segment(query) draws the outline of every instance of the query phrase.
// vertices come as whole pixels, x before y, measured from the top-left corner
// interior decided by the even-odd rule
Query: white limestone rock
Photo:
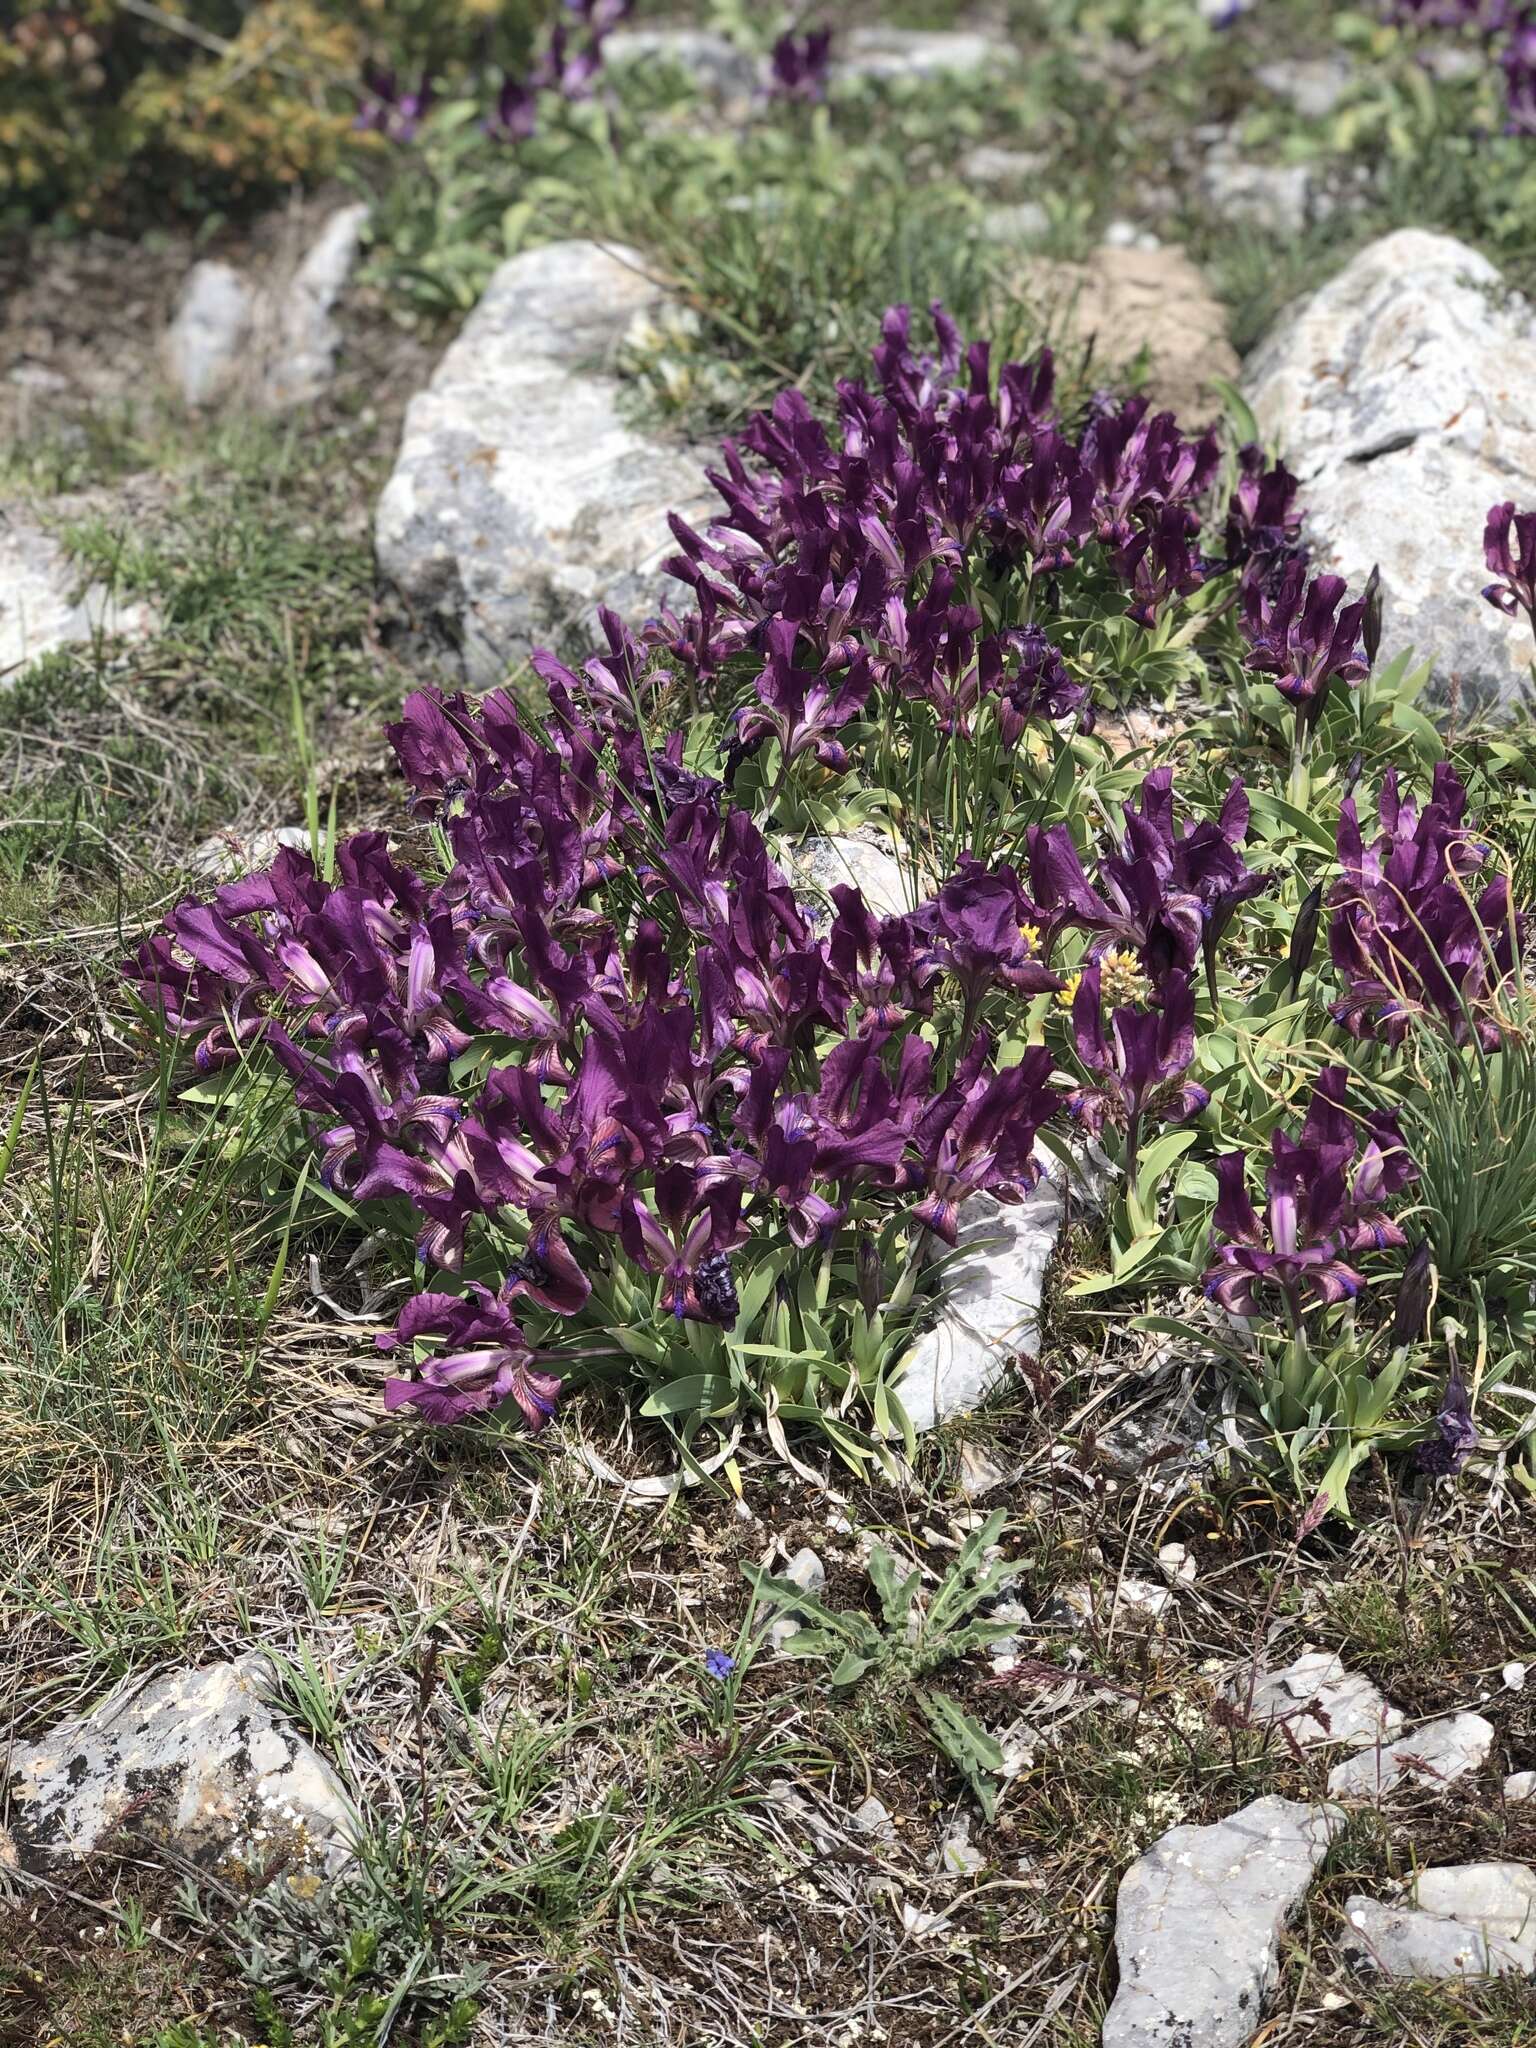
[[[961,176],[967,183],[997,188],[1032,186],[1049,172],[1051,159],[1048,154],[1037,151],[1016,150],[1000,146],[983,144],[970,149],[963,158],[960,166]]]
[[[1128,1574],[1096,1586],[1085,1580],[1066,1586],[1057,1596],[1056,1611],[1065,1620],[1096,1626],[1124,1625],[1139,1621],[1145,1624],[1160,1620],[1175,1600],[1174,1588],[1168,1584],[1160,1585]]]
[[[1345,1958],[1361,1969],[1396,1978],[1436,1980],[1536,1974],[1536,1872],[1519,1863],[1489,1863],[1429,1868],[1420,1874],[1405,1904],[1385,1904],[1357,1894],[1346,1902],[1345,1916],[1349,1931],[1342,1945]]]
[[[917,907],[912,877],[894,849],[871,838],[848,835],[834,835],[807,840],[791,852],[790,863],[797,885],[827,896],[836,886],[847,885],[858,889],[868,909],[877,917],[899,916]]]
[[[1503,1786],[1503,1795],[1506,1803],[1521,1803],[1536,1799],[1536,1770],[1526,1770],[1512,1773],[1505,1778]]]
[[[1279,1941],[1344,1820],[1337,1810],[1264,1797],[1213,1827],[1179,1826],[1162,1837],[1124,1876],[1119,1890],[1115,1937],[1121,1982],[1103,2029],[1103,2048],[1243,2048],[1259,2027],[1264,2000],[1277,1972]]]
[[[944,1273],[945,1303],[934,1326],[917,1339],[899,1366],[892,1388],[919,1432],[977,1407],[1002,1381],[1019,1353],[1034,1355],[1039,1344],[1038,1319],[1047,1270],[1064,1222],[1066,1169],[1056,1159],[1042,1160],[1042,1178],[1021,1203],[1008,1207],[987,1196],[973,1196],[961,1209],[959,1244]]]
[[[1528,677],[1532,647],[1527,622],[1504,619],[1479,595],[1488,578],[1481,547],[1487,509],[1508,498],[1527,504],[1536,494],[1536,330],[1526,304],[1505,299],[1499,271],[1476,251],[1449,237],[1406,228],[1367,246],[1342,272],[1284,317],[1248,364],[1245,388],[1261,427],[1299,477],[1318,567],[1345,575],[1357,591],[1375,563],[1380,565],[1385,600],[1383,658],[1412,645],[1423,659],[1435,654],[1441,687],[1454,676],[1477,701],[1511,700]]]
[[[1355,63],[1342,53],[1328,53],[1318,57],[1278,59],[1255,68],[1254,80],[1275,96],[1289,102],[1304,119],[1324,119],[1341,103],[1359,75]]]
[[[1229,142],[1210,150],[1200,173],[1200,190],[1211,207],[1229,220],[1252,224],[1280,234],[1299,235],[1320,212],[1320,201],[1311,169],[1306,165],[1251,161]]]
[[[90,1716],[65,1722],[37,1742],[16,1747],[9,1758],[10,1824],[23,1861],[43,1869],[88,1855],[128,1828],[164,1842],[201,1867],[256,1876],[283,1858],[335,1870],[349,1859],[355,1826],[340,1786],[327,1764],[261,1695],[267,1667],[258,1655],[230,1663],[178,1670],[151,1682],[128,1684]]]
[[[185,406],[196,411],[213,405],[230,395],[249,368],[250,354],[262,308],[261,295],[252,281],[228,263],[207,258],[194,265],[185,282],[164,345],[166,367],[174,389]]]
[[[969,1878],[977,1875],[987,1867],[988,1857],[972,1843],[969,1816],[962,1813],[946,1831],[929,1866],[942,1875],[954,1878]]]
[[[758,84],[758,68],[751,53],[722,34],[681,25],[659,24],[646,27],[611,31],[603,41],[604,68],[612,74],[643,66],[683,72],[702,93],[726,99],[749,96]]]
[[[341,337],[332,314],[355,269],[370,208],[363,202],[338,209],[328,217],[290,281],[277,297],[272,310],[270,339],[264,353],[261,400],[268,409],[279,410],[311,401],[321,395],[332,381]]]
[[[98,635],[139,638],[153,627],[153,613],[146,604],[121,602],[109,590],[93,585],[81,589],[80,574],[59,542],[18,507],[0,506],[0,689],[42,655],[68,645],[89,642]]]
[[[570,240],[529,251],[502,264],[424,391],[410,401],[395,467],[376,510],[376,545],[381,568],[423,619],[446,630],[460,645],[465,675],[476,686],[497,684],[532,647],[591,617],[601,603],[630,616],[654,610],[666,582],[659,565],[676,547],[665,520],[669,508],[702,525],[715,507],[699,457],[639,432],[622,417],[619,382],[607,370],[632,320],[659,312],[667,295],[643,273],[643,258],[624,248]]]
[[[1357,1748],[1390,1742],[1402,1729],[1403,1717],[1368,1679],[1347,1672],[1338,1654],[1308,1649],[1285,1668],[1260,1674],[1256,1684],[1246,1670],[1237,1674],[1227,1686],[1227,1699],[1246,1712],[1256,1727],[1283,1725],[1299,1746],[1309,1748],[1342,1745]]]
[[[965,30],[929,31],[873,26],[853,29],[833,42],[832,70],[836,77],[884,81],[952,79],[1017,67],[1018,54],[1011,44],[984,32]]]
[[[174,391],[187,408],[196,412],[238,399],[265,411],[283,411],[314,401],[331,383],[342,336],[332,315],[356,267],[370,208],[360,201],[332,211],[296,264],[290,259],[274,262],[254,278],[219,260],[201,260],[189,272],[163,345],[165,366]]]
[[[819,1600],[826,1583],[826,1568],[820,1556],[808,1546],[799,1549],[777,1576],[785,1579],[813,1600]],[[768,1627],[768,1637],[771,1648],[776,1652],[782,1651],[787,1643],[806,1626],[806,1617],[781,1610]]]
[[[851,1825],[859,1832],[883,1844],[894,1844],[897,1839],[897,1831],[889,1809],[877,1795],[870,1793],[850,1814]]]
[[[1461,1713],[1425,1724],[1380,1747],[1365,1748],[1335,1766],[1327,1782],[1331,1797],[1382,1801],[1405,1789],[1440,1789],[1482,1766],[1491,1750],[1496,1732],[1487,1720],[1473,1713]]]
[[[283,849],[305,852],[311,851],[311,838],[307,827],[298,824],[261,828],[245,836],[233,831],[217,833],[202,841],[194,850],[189,861],[189,869],[199,880],[219,884],[268,869]]]

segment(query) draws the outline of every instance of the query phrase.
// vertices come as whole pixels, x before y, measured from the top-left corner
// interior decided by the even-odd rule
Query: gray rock
[[[422,616],[460,640],[465,674],[476,685],[495,684],[535,645],[607,604],[629,616],[654,608],[665,584],[659,564],[675,546],[665,520],[669,508],[700,524],[715,510],[698,458],[634,429],[621,415],[619,382],[605,370],[633,320],[663,307],[665,292],[642,274],[642,258],[621,248],[574,240],[538,248],[503,263],[425,389],[409,403],[397,462],[376,510],[376,542],[380,566]]]
[[[826,1584],[826,1568],[819,1555],[807,1545],[799,1549],[789,1561],[781,1575],[800,1590],[814,1598],[819,1596]]]
[[[1365,1749],[1336,1765],[1328,1778],[1330,1796],[1381,1801],[1404,1789],[1438,1789],[1481,1767],[1490,1753],[1496,1731],[1486,1719],[1473,1713],[1461,1713],[1426,1724],[1378,1748]]]
[[[1427,1869],[1420,1874],[1411,1892],[1411,1904],[1390,1905],[1357,1895],[1346,1902],[1345,1917],[1350,1931],[1341,1944],[1345,1957],[1357,1967],[1395,1978],[1447,1979],[1536,1974],[1536,1871],[1517,1863],[1480,1863]]]
[[[313,400],[327,388],[333,376],[341,336],[332,315],[356,265],[369,209],[363,202],[338,209],[330,215],[272,309],[270,338],[264,353],[261,401],[275,411]]]
[[[851,30],[834,44],[833,71],[839,77],[885,81],[941,79],[1014,68],[1018,60],[1016,50],[1008,43],[980,31],[925,31],[873,26]]]
[[[1440,83],[1454,83],[1486,73],[1487,57],[1482,50],[1460,43],[1421,47],[1416,53],[1416,60]]]
[[[1338,1654],[1308,1649],[1285,1668],[1260,1674],[1255,1683],[1247,1672],[1240,1673],[1227,1685],[1227,1698],[1246,1712],[1256,1727],[1282,1725],[1302,1748],[1344,1745],[1357,1748],[1391,1741],[1401,1730],[1403,1717],[1365,1677],[1347,1672]]]
[[[902,915],[916,906],[911,878],[895,852],[869,839],[844,834],[808,840],[793,851],[789,860],[798,886],[807,887],[827,896],[838,885],[851,885],[859,890],[868,908],[879,917]]]
[[[260,295],[252,282],[229,264],[209,259],[196,263],[186,279],[164,346],[166,366],[175,390],[185,405],[198,410],[228,397],[249,367],[249,355],[261,309]]]
[[[153,615],[148,605],[122,602],[101,586],[80,586],[80,574],[61,545],[20,509],[0,506],[0,688],[43,654],[70,644],[88,643],[98,635],[137,638],[152,629]]]
[[[304,1861],[331,1870],[348,1860],[354,1824],[340,1787],[326,1763],[261,1697],[265,1660],[247,1656],[235,1663],[184,1669],[121,1689],[91,1716],[63,1723],[40,1741],[13,1749],[9,1776],[10,1824],[23,1861],[39,1868],[87,1856],[129,1826],[168,1844],[201,1867],[256,1876],[280,1859]]]
[[[1339,105],[1357,77],[1356,66],[1341,53],[1331,53],[1320,57],[1279,59],[1257,67],[1254,74],[1256,82],[1278,98],[1286,99],[1305,119],[1324,119]]]
[[[1187,1379],[1164,1396],[1109,1423],[1098,1436],[1095,1447],[1098,1458],[1123,1478],[1146,1479],[1152,1495],[1167,1498],[1185,1489],[1213,1454],[1208,1434],[1206,1416]]]
[[[1259,163],[1244,158],[1234,146],[1222,145],[1211,151],[1200,171],[1200,192],[1215,211],[1234,221],[1251,224],[1280,234],[1299,235],[1320,212],[1312,171],[1304,164]]]
[[[1346,269],[1283,320],[1250,362],[1245,385],[1261,426],[1300,477],[1319,566],[1346,575],[1358,590],[1375,562],[1381,566],[1385,599],[1384,657],[1410,644],[1479,700],[1513,697],[1529,675],[1529,629],[1496,613],[1479,595],[1487,577],[1481,546],[1487,508],[1506,498],[1528,502],[1536,491],[1536,337],[1523,302],[1500,303],[1500,275],[1484,257],[1452,238],[1404,229],[1368,246]]]
[[[1120,1985],[1103,2027],[1103,2048],[1241,2048],[1259,2028],[1263,2002],[1277,1972],[1280,1935],[1302,1899],[1344,1817],[1335,1810],[1267,1797],[1213,1827],[1179,1826],[1161,1838],[1126,1874],[1119,1889],[1116,1924]]]
[[[972,1197],[962,1208],[958,1248],[945,1270],[945,1304],[934,1327],[918,1338],[899,1366],[893,1389],[918,1431],[951,1417],[974,1409],[998,1385],[1019,1353],[1035,1354],[1038,1344],[1038,1318],[1047,1269],[1064,1221],[1064,1167],[1054,1159],[1043,1161],[1042,1179],[1020,1204],[1006,1207],[985,1196]]]
[[[605,38],[603,46],[605,68],[616,72],[643,64],[685,73],[700,91],[723,98],[750,95],[758,83],[758,68],[751,54],[723,35],[680,25],[657,25],[646,28],[615,30]]]
[[[1504,1779],[1503,1795],[1506,1803],[1521,1803],[1536,1799],[1536,1769],[1512,1773]]]
[[[1058,1593],[1050,1618],[1102,1627],[1159,1621],[1176,1598],[1172,1585],[1160,1585],[1129,1575],[1121,1575],[1117,1580],[1096,1586],[1087,1580],[1069,1584]]]

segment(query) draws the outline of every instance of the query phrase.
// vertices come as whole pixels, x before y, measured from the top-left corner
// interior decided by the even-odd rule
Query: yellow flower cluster
[[[1101,992],[1108,1009],[1144,1006],[1151,998],[1151,985],[1135,953],[1128,950],[1116,949],[1105,953],[1098,962],[1101,976]],[[1056,998],[1058,1006],[1070,1011],[1083,976],[1079,971],[1068,975]]]

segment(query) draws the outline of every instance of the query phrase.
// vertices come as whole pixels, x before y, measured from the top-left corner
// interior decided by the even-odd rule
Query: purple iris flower
[[[1245,583],[1268,582],[1272,574],[1301,552],[1299,542],[1301,515],[1296,501],[1300,482],[1280,462],[1269,468],[1263,448],[1250,442],[1238,452],[1239,472],[1228,503],[1225,532],[1226,567],[1243,569]]]
[[[554,1412],[561,1386],[559,1378],[540,1369],[505,1301],[481,1286],[472,1286],[465,1296],[436,1293],[420,1293],[404,1306],[394,1330],[378,1337],[378,1348],[390,1353],[403,1348],[409,1355],[418,1341],[435,1337],[445,1346],[414,1367],[411,1376],[388,1378],[383,1395],[386,1410],[412,1405],[422,1420],[436,1424],[455,1423],[512,1399],[531,1430],[541,1430]]]
[[[1504,132],[1510,135],[1529,137],[1536,136],[1536,15],[1527,9],[1514,18],[1500,54],[1500,63],[1504,74],[1506,94],[1506,113]]]
[[[405,145],[413,140],[435,99],[435,89],[430,74],[424,71],[415,87],[404,87],[393,69],[369,65],[364,66],[362,81],[362,104],[353,126],[360,130],[379,133],[392,142]]]
[[[1513,500],[1489,508],[1484,539],[1485,561],[1497,580],[1483,589],[1484,598],[1507,616],[1514,617],[1523,610],[1536,633],[1536,511],[1517,513]]]
[[[934,969],[952,975],[960,987],[968,1016],[973,1018],[987,992],[997,987],[1025,997],[1060,990],[1061,979],[1046,967],[1040,953],[1042,915],[1024,894],[1013,869],[1005,867],[992,872],[967,854],[954,877],[942,887],[937,897],[914,912],[909,924],[929,940],[929,961]],[[969,1029],[961,1028],[961,1041],[969,1043]]]
[[[1030,625],[984,641],[980,661],[983,686],[997,696],[999,733],[1005,745],[1016,746],[1029,723],[1057,722],[1075,716],[1080,731],[1092,732],[1096,718],[1089,687],[1073,679],[1059,650],[1040,627]]]
[[[773,46],[770,62],[769,94],[773,98],[818,103],[826,98],[831,42],[831,29],[820,28],[801,33],[787,32],[779,37]]]
[[[516,143],[528,140],[537,130],[537,94],[531,86],[508,72],[503,79],[494,108],[482,124],[485,134],[500,142]]]
[[[1277,1292],[1295,1329],[1309,1301],[1329,1305],[1356,1297],[1365,1281],[1344,1256],[1403,1245],[1402,1229],[1386,1216],[1384,1203],[1418,1176],[1394,1119],[1384,1116],[1353,1117],[1346,1106],[1348,1070],[1334,1065],[1320,1073],[1299,1142],[1276,1130],[1266,1177],[1266,1216],[1262,1222],[1246,1190],[1244,1154],[1230,1152],[1215,1163],[1220,1195],[1213,1215],[1215,1260],[1205,1277],[1206,1292],[1232,1313],[1246,1317],[1258,1314],[1265,1289]]]
[[[1343,577],[1319,574],[1308,583],[1304,561],[1292,560],[1286,565],[1273,597],[1257,584],[1248,585],[1244,594],[1244,612],[1249,641],[1247,666],[1272,678],[1277,688],[1295,705],[1309,705],[1322,699],[1335,679],[1351,685],[1364,679],[1369,670],[1359,644],[1367,607],[1365,599],[1342,605],[1347,586]]]
[[[1202,1113],[1209,1101],[1208,1091],[1184,1079],[1195,1055],[1194,996],[1186,974],[1170,971],[1157,990],[1135,986],[1135,975],[1119,957],[1110,955],[1105,962],[1083,969],[1073,994],[1071,1010],[1075,1051],[1092,1084],[1068,1098],[1074,1114],[1090,1131],[1099,1132],[1110,1118],[1125,1125],[1127,1179],[1133,1177],[1142,1132],[1148,1121],[1184,1122]],[[1111,1000],[1109,1030],[1105,1030],[1106,996]],[[1131,1000],[1114,1000],[1122,990]]]
[[[957,1242],[960,1208],[969,1195],[984,1191],[1003,1202],[1019,1201],[1040,1177],[1034,1154],[1035,1138],[1061,1099],[1051,1085],[1053,1058],[1045,1047],[1031,1047],[1015,1067],[989,1071],[990,1041],[978,1034],[951,1085],[918,1120],[915,1139],[920,1165],[915,1183],[925,1190],[912,1213],[951,1247]]]
[[[838,774],[847,770],[848,754],[836,735],[864,708],[873,682],[867,659],[858,656],[839,678],[822,675],[795,667],[796,627],[790,620],[776,620],[767,630],[767,664],[754,685],[759,702],[739,710],[727,752],[733,765],[772,738],[780,744],[781,772],[806,751],[813,750],[823,766]]]
[[[1467,1388],[1459,1369],[1452,1369],[1436,1417],[1436,1436],[1418,1447],[1417,1461],[1421,1470],[1435,1477],[1450,1477],[1461,1471],[1479,1443],[1479,1433],[1472,1415]]]
[[[1134,949],[1155,981],[1174,968],[1187,973],[1195,963],[1224,877],[1229,888],[1240,886],[1247,870],[1228,856],[1224,862],[1206,842],[1175,837],[1171,770],[1163,768],[1145,777],[1138,803],[1124,805],[1125,833],[1120,848],[1098,861],[1098,889],[1090,883],[1067,825],[1031,829],[1030,841],[1031,880],[1034,897],[1054,928],[1069,924],[1095,934],[1089,959],[1097,960],[1114,947]]]
[[[706,1652],[704,1661],[706,1673],[712,1678],[722,1681],[730,1676],[736,1669],[736,1660],[727,1652],[717,1649],[711,1649]]]
[[[1354,799],[1343,803],[1336,835],[1342,875],[1331,896],[1331,957],[1348,986],[1333,1013],[1353,1035],[1401,1043],[1415,1015],[1435,1016],[1459,1043],[1474,1035],[1490,1049],[1500,1041],[1495,1008],[1499,989],[1515,973],[1528,918],[1511,907],[1507,877],[1499,872],[1482,882],[1486,856],[1466,815],[1466,790],[1448,764],[1435,769],[1431,799],[1422,809],[1400,794],[1395,771],[1386,775],[1379,804],[1382,835],[1370,849],[1363,842]]]
[[[663,1276],[663,1303],[674,1317],[732,1328],[740,1314],[729,1254],[749,1235],[740,1217],[742,1186],[738,1179],[713,1178],[692,1167],[680,1164],[663,1168],[656,1176],[652,1200],[632,1191],[625,1196],[618,1229],[626,1251],[638,1264]]]

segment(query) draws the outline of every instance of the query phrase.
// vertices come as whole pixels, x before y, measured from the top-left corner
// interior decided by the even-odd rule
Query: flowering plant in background
[[[363,72],[361,105],[354,125],[359,131],[377,133],[392,143],[405,144],[413,141],[436,96],[433,81],[424,71],[413,88],[399,81],[395,69],[366,65]]]
[[[1459,30],[1484,42],[1492,51],[1503,75],[1506,106],[1504,128],[1506,135],[1536,135],[1536,7],[1527,0],[1388,0],[1389,17],[1403,27],[1438,32]]]
[[[526,75],[505,73],[494,101],[480,122],[482,132],[496,141],[511,144],[526,142],[538,130],[540,95],[552,94],[569,103],[588,98],[602,69],[604,39],[631,14],[635,0],[562,0],[561,17],[551,24]],[[438,94],[426,72],[412,91],[399,86],[394,68],[364,66],[360,110],[354,124],[359,130],[377,132],[399,145],[414,141]]]
[[[814,104],[826,98],[832,36],[831,29],[823,27],[799,33],[790,31],[778,37],[770,53],[768,90],[771,97],[783,100],[796,100]]]

